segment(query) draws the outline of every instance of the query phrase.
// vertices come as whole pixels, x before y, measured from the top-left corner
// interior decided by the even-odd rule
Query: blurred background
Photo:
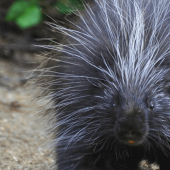
[[[44,22],[54,22],[53,19],[59,24],[67,26],[67,22],[66,20],[67,16],[74,16],[73,11],[77,9],[83,10],[81,0],[1,0],[0,3],[0,170],[51,170],[54,163],[53,155],[49,150],[49,148],[45,147],[44,141],[47,141],[47,137],[43,130],[39,126],[38,119],[36,115],[36,105],[31,105],[29,94],[24,88],[24,87],[27,82],[30,71],[37,67],[41,63],[40,56],[48,51],[47,49],[41,48],[35,45],[47,45],[51,43],[49,40],[43,40],[49,38],[55,39],[55,41],[61,42],[62,38],[62,35],[50,29]]]

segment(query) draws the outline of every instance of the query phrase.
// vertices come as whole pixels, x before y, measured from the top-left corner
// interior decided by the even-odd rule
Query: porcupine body
[[[139,162],[143,159],[147,159],[150,163],[157,162],[161,170],[166,170],[170,168],[170,151],[169,147],[170,139],[170,96],[169,92],[170,40],[170,4],[169,0],[96,0],[92,6],[85,5],[85,10],[77,13],[80,19],[76,22],[70,21],[72,28],[68,29],[54,24],[50,24],[53,28],[62,32],[66,36],[64,44],[50,47],[55,51],[60,51],[60,55],[56,52],[51,58],[52,66],[43,73],[45,77],[49,77],[52,79],[48,83],[50,86],[50,96],[53,100],[55,109],[52,117],[55,121],[53,128],[57,132],[54,140],[57,158],[56,164],[59,170],[137,170]]]

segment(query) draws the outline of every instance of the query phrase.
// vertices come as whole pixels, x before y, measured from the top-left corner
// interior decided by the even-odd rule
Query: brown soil
[[[52,155],[48,149],[44,146],[44,142],[47,138],[45,134],[41,131],[39,131],[40,128],[36,125],[38,124],[37,119],[35,108],[30,103],[30,99],[27,92],[23,86],[26,81],[25,79],[28,75],[27,71],[31,68],[18,65],[15,61],[14,63],[4,60],[0,60],[0,159],[0,170],[51,170],[51,167],[54,162]],[[36,56],[30,57],[32,60]]]

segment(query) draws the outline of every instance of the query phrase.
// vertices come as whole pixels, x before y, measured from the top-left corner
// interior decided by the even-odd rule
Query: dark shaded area
[[[16,52],[29,53],[33,53],[41,51],[41,53],[44,49],[34,45],[41,45],[46,44],[46,45],[50,43],[49,41],[42,40],[42,38],[55,38],[55,41],[61,41],[62,37],[63,36],[55,32],[52,32],[50,28],[44,23],[47,22],[54,22],[54,19],[57,23],[58,24],[63,25],[67,25],[69,21],[66,21],[67,16],[58,12],[56,8],[51,6],[57,1],[55,0],[45,0],[40,2],[40,6],[42,7],[43,17],[43,22],[40,24],[34,27],[22,30],[22,29],[17,26],[14,22],[9,22],[5,21],[5,17],[8,11],[11,4],[15,2],[14,0],[7,0],[3,1],[0,1],[0,60],[1,58],[8,59],[14,59],[15,61]],[[92,3],[92,0],[85,0],[86,3]],[[74,15],[70,15],[69,17],[74,17]]]
[[[24,53],[33,53],[45,50],[41,48],[34,45],[38,45],[47,44],[47,42],[45,41],[40,41],[41,38],[52,37],[55,35],[55,39],[61,39],[62,37],[58,35],[56,37],[56,32],[54,35],[52,32],[44,22],[34,27],[23,30],[18,27],[14,22],[9,22],[5,21],[5,17],[7,13],[9,8],[14,1],[12,0],[7,0],[5,1],[1,1],[0,4],[0,58],[7,59],[14,59],[15,61],[15,55],[17,51]],[[44,14],[44,21],[51,22],[52,22],[52,18],[58,22],[58,23],[62,23],[64,20],[65,16],[57,12],[57,9],[54,8],[50,6],[54,1],[55,0],[50,0],[48,1],[43,1],[41,5],[42,6],[42,10]]]

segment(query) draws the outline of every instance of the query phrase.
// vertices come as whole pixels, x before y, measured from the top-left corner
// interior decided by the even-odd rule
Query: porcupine
[[[170,166],[169,150],[170,136],[170,95],[169,84],[170,48],[170,0],[95,0],[92,6],[84,4],[84,11],[75,11],[79,18],[77,22],[70,20],[71,28],[66,28],[50,22],[51,27],[61,32],[65,37],[64,43],[46,47],[53,49],[53,53],[49,60],[53,65],[41,73],[41,77],[47,77],[51,79],[46,82],[51,86],[46,90],[50,91],[50,97],[54,103],[54,111],[51,116],[55,123],[52,128],[55,132],[55,137],[54,141],[57,159],[56,163],[59,170],[117,170],[122,169],[137,170],[139,162],[144,159],[148,160],[150,163],[155,162],[160,166],[160,170],[167,170]]]

